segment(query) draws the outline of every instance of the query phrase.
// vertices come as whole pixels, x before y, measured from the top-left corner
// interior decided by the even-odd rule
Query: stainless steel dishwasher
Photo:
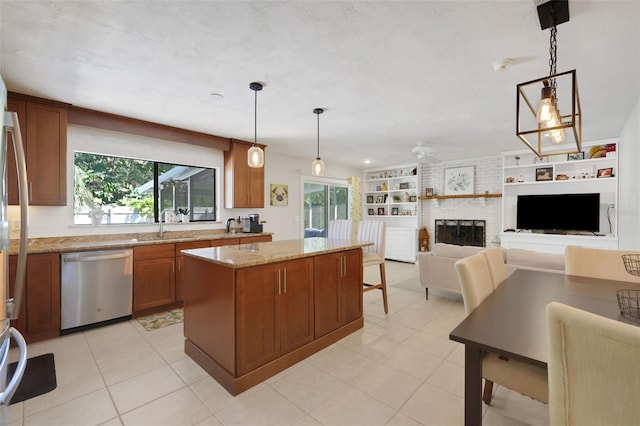
[[[91,251],[62,254],[61,269],[61,330],[63,334],[82,329],[107,321],[112,322],[118,320],[131,318],[132,313],[133,269],[133,262],[132,249]]]

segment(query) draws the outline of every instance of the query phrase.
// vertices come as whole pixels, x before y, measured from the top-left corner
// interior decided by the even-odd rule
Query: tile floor
[[[346,338],[236,397],[230,395],[183,353],[182,325],[176,325],[148,332],[134,320],[29,345],[30,356],[51,352],[55,353],[58,387],[53,392],[7,407],[0,423],[14,425],[294,425],[463,425],[463,346],[448,340],[448,334],[464,316],[462,299],[454,295],[433,291],[428,302],[418,283],[417,265],[387,261],[390,314],[384,315],[380,292],[367,292],[364,299],[365,327]],[[484,406],[484,423],[490,425],[548,425],[548,407],[496,385],[492,407]]]

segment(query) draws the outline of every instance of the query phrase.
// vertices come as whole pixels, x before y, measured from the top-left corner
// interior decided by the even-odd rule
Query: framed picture
[[[270,205],[275,206],[288,206],[288,185],[284,184],[270,184]]]
[[[376,185],[375,187],[375,191],[382,191],[382,186],[380,185]]]
[[[380,215],[385,215],[385,211],[384,208],[380,207],[379,207],[377,211],[377,214]]]
[[[382,203],[384,202],[384,198],[383,195],[378,195],[376,198],[376,203]]]
[[[553,180],[553,167],[545,167],[541,168],[536,168],[536,181],[549,181]]]
[[[444,172],[444,195],[454,195],[473,194],[474,188],[474,166],[468,166],[466,167],[461,167],[445,169]]]
[[[597,172],[597,178],[610,177],[614,176],[613,175],[613,168],[605,168],[601,169],[598,169]]]
[[[373,208],[369,208],[368,211],[368,215],[373,216],[371,215],[375,215],[375,210]]]
[[[534,159],[533,163],[536,164],[540,164],[547,163],[547,157],[534,157]]]
[[[374,196],[372,195],[367,195],[366,199],[366,203],[374,203]]]
[[[409,198],[409,202],[415,202],[417,201],[417,197],[415,195],[411,195]]]
[[[431,197],[434,196],[434,189],[432,188],[426,188],[425,190],[425,194],[427,197]]]
[[[584,159],[585,152],[580,152],[578,153],[571,153],[567,154],[567,161],[582,160]]]
[[[400,190],[405,189],[409,189],[409,183],[407,182],[402,182],[399,184],[399,188]]]
[[[396,216],[399,215],[399,209],[397,207],[393,207],[391,211],[391,215],[392,215]]]

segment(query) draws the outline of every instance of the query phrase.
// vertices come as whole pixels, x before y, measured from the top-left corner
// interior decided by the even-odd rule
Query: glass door
[[[304,188],[303,204],[304,218],[304,237],[325,237],[329,220],[340,219],[349,219],[349,197],[348,184],[337,182],[327,183],[315,181],[304,181]]]

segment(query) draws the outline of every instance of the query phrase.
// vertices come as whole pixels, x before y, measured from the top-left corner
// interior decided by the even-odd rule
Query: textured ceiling
[[[399,164],[415,161],[410,150],[420,141],[434,148],[434,155],[443,160],[483,156],[525,147],[515,136],[515,84],[548,75],[549,30],[541,31],[534,1],[259,1],[0,1],[1,73],[9,90],[67,102],[74,105],[212,134],[254,141],[254,94],[249,88],[250,81],[264,82],[264,90],[258,93],[258,142],[269,145],[268,151],[314,159],[316,148],[316,107],[327,108],[320,118],[320,153],[325,162],[360,167]],[[571,21],[558,26],[558,72],[576,68],[583,111],[584,141],[618,136],[640,94],[640,1],[570,1]],[[491,65],[501,58],[513,58],[513,66],[505,72],[495,72]]]

